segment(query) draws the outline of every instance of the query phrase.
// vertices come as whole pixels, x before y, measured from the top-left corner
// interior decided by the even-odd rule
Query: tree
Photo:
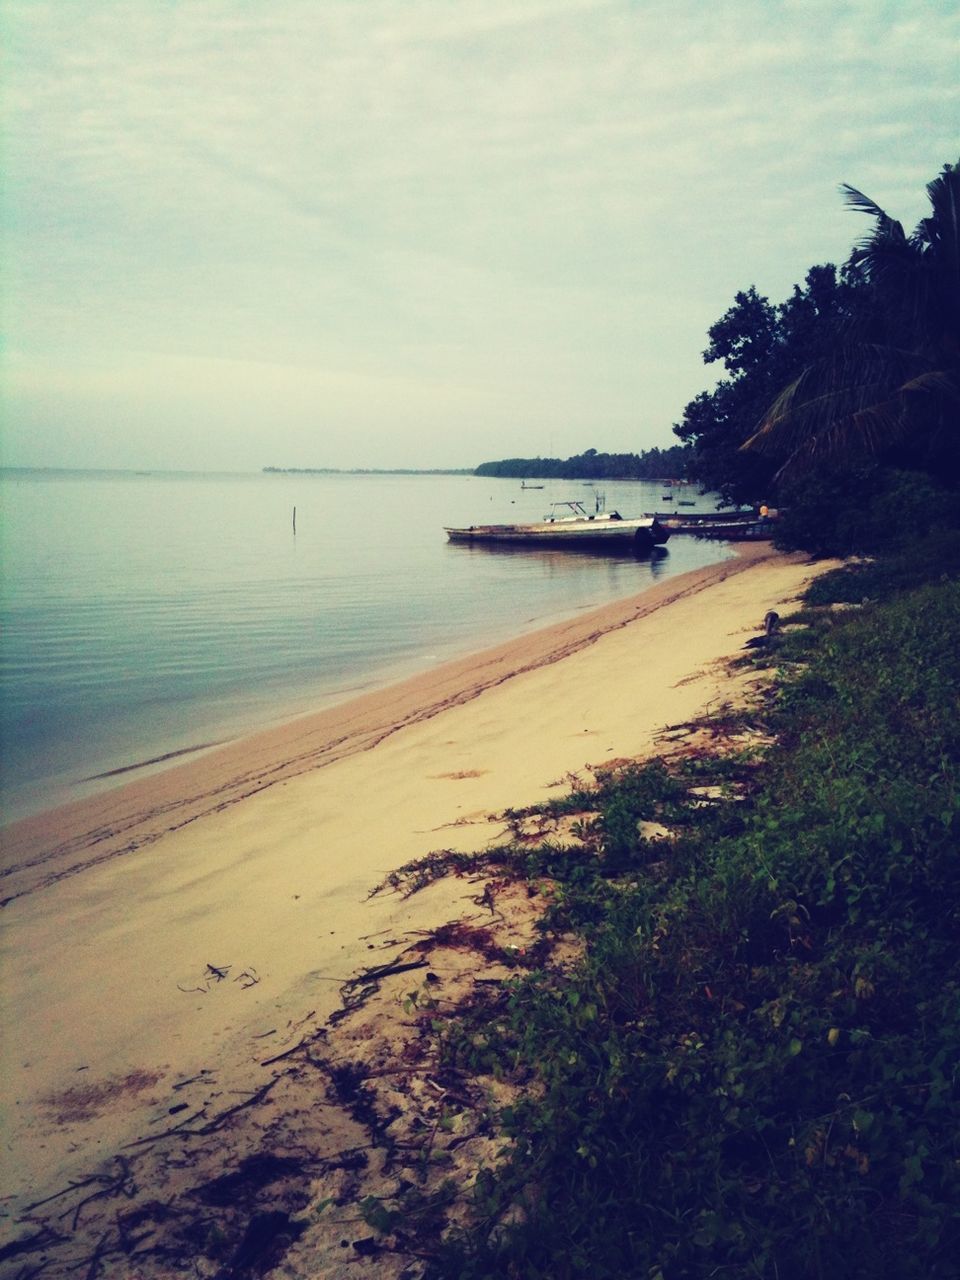
[[[792,380],[786,380],[743,448],[777,462],[779,478],[796,481],[827,463],[846,467],[869,461],[890,461],[957,477],[960,441],[960,168],[948,164],[926,188],[932,211],[910,235],[874,201],[849,185],[842,187],[849,207],[874,219],[870,233],[853,249],[848,266],[865,282],[851,333],[824,356],[806,365]]]
[[[701,393],[685,407],[682,421],[674,426],[674,433],[695,448],[690,470],[702,482],[732,501],[757,501],[768,494],[776,464],[760,452],[744,453],[741,447],[752,434],[778,391],[807,365],[824,354],[852,313],[861,283],[855,270],[839,274],[832,264],[810,267],[802,287],[797,284],[788,300],[775,306],[753,287],[737,293],[733,305],[709,330],[710,343],[702,355],[706,364],[722,361],[728,376],[720,380],[713,391]]]
[[[661,479],[685,476],[690,450],[680,445],[675,445],[666,449],[654,448],[639,454],[607,454],[591,448],[580,454],[565,459],[539,458],[512,458],[482,463],[474,470],[477,475],[513,478],[574,479],[596,480],[611,479]]]

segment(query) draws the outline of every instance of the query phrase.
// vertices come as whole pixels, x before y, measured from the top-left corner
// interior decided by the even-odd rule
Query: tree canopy
[[[910,235],[874,201],[852,186],[843,186],[848,207],[873,219],[873,228],[853,249],[848,263],[862,281],[847,333],[783,384],[746,442],[746,449],[773,460],[784,478],[814,473],[824,462],[845,465],[885,459],[938,473],[957,472],[960,449],[960,168],[949,164],[926,188],[931,210]]]
[[[565,459],[543,458],[515,458],[486,462],[476,468],[475,475],[522,479],[650,479],[683,478],[686,474],[691,451],[680,444],[663,449],[656,447],[640,453],[604,453],[592,448]]]
[[[924,471],[939,482],[958,483],[960,464],[960,166],[949,165],[926,187],[931,211],[910,234],[869,197],[848,184],[842,188],[849,208],[872,219],[871,231],[856,244],[841,270],[830,264],[812,267],[788,299],[776,305],[752,287],[737,293],[732,306],[710,329],[704,363],[722,362],[726,373],[712,391],[704,391],[687,405],[674,433],[693,448],[690,473],[731,500],[754,501],[786,493],[794,502],[804,485],[877,464]]]
[[[755,501],[767,495],[777,466],[759,452],[745,453],[740,450],[784,385],[811,363],[825,355],[852,318],[864,283],[854,267],[839,272],[832,263],[810,267],[802,286],[796,285],[790,297],[776,305],[752,287],[737,293],[733,305],[708,331],[710,342],[702,357],[707,364],[722,362],[726,372],[712,391],[703,391],[685,407],[681,422],[674,426],[675,435],[692,447],[691,471],[703,483],[734,501]]]

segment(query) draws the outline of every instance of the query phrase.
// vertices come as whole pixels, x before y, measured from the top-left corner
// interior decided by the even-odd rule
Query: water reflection
[[[648,547],[625,541],[615,545],[578,545],[539,547],[491,541],[450,541],[446,546],[456,554],[471,553],[483,556],[521,556],[533,563],[548,564],[593,557],[600,560],[624,563],[632,561],[648,562],[652,565],[660,564],[669,554],[668,548],[663,546]]]

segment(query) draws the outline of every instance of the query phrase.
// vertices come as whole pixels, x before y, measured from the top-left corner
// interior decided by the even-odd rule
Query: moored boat
[[[648,517],[658,521],[673,534],[683,534],[718,540],[743,541],[765,540],[774,537],[775,514],[758,515],[755,511],[732,512],[648,513]]]
[[[579,502],[555,503],[551,514],[539,522],[518,524],[474,525],[464,528],[445,528],[450,542],[477,544],[495,544],[530,547],[550,547],[625,550],[645,551],[665,544],[671,534],[655,517],[624,518],[617,511],[591,514]],[[559,514],[558,509],[567,510],[568,514]]]
[[[691,533],[698,537],[717,540],[740,541],[756,541],[772,539],[775,531],[774,522],[767,518],[759,518],[751,520],[716,522],[709,522],[703,525],[691,525],[684,528],[681,532]]]

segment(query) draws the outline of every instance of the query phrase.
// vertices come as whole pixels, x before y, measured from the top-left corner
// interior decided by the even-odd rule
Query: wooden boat
[[[466,528],[446,528],[448,540],[458,543],[511,545],[537,548],[548,547],[624,550],[646,551],[666,543],[671,533],[656,519],[651,517],[625,518],[615,511],[589,514],[580,502],[553,503],[552,513],[539,522],[526,524],[477,525]]]
[[[759,517],[755,512],[729,512],[673,513],[648,513],[648,517],[658,521],[673,534],[683,534],[718,540],[742,541],[765,540],[773,537],[775,522],[772,518]]]
[[[691,533],[698,537],[718,540],[722,539],[732,541],[756,541],[773,539],[775,529],[775,522],[767,518],[759,518],[752,520],[717,522],[709,522],[703,525],[694,525],[684,528],[681,532]]]

